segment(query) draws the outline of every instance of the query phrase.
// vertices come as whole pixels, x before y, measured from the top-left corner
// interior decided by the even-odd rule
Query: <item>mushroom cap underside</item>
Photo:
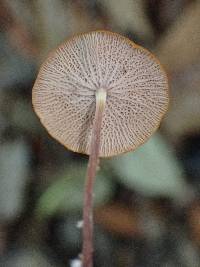
[[[145,49],[135,44],[128,39],[118,34],[105,31],[95,31],[73,37],[65,42],[52,52],[42,66],[33,88],[33,106],[42,123],[53,137],[69,149],[81,153],[90,154],[90,146],[96,102],[95,96],[98,89],[103,88],[107,92],[106,103],[102,123],[100,145],[100,157],[107,157],[133,150],[146,141],[158,127],[162,118],[168,107],[168,83],[166,74],[159,62],[152,54]]]

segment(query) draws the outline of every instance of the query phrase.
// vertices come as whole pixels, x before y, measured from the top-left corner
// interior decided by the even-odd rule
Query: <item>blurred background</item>
[[[95,187],[95,267],[200,267],[200,2],[193,0],[119,0],[0,0],[0,267],[50,267],[79,266],[75,260],[81,250],[81,230],[78,226],[82,216],[82,206],[83,188],[88,158],[68,151],[48,135],[33,111],[31,101],[31,91],[40,66],[50,51],[67,38],[74,34],[99,29],[105,29],[121,33],[154,53],[160,60],[168,73],[170,89],[170,106],[158,132],[144,145],[135,151],[118,157],[102,160]]]

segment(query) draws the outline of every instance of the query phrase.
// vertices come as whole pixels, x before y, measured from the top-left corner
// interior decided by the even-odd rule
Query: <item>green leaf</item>
[[[173,153],[171,147],[166,144],[161,136],[156,133],[149,141],[140,147],[135,151],[114,158],[109,161],[109,165],[117,178],[128,187],[138,191],[146,196],[164,196],[172,198],[182,198],[187,191],[187,187],[183,179],[183,175],[182,170],[178,162]]]
[[[87,165],[84,163],[75,163],[65,170],[56,177],[53,183],[43,193],[39,199],[36,210],[36,215],[42,218],[46,216],[49,216],[58,211],[63,211],[67,212],[74,211],[80,211],[83,206],[83,193],[86,173]],[[103,174],[98,174],[96,178],[95,184],[94,195],[94,205],[102,204],[108,200],[111,196],[112,192],[112,184],[110,180],[106,178]]]

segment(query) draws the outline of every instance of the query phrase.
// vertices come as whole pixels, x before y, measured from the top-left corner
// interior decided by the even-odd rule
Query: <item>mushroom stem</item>
[[[83,252],[82,250],[83,258],[83,267],[93,267],[93,210],[92,212],[93,206],[93,191],[95,176],[99,161],[100,134],[103,116],[103,113],[105,109],[106,97],[106,93],[105,89],[99,88],[96,93],[96,108],[94,120],[93,125],[91,141],[90,148],[90,153],[87,171],[87,175],[86,179],[84,197],[83,220]]]

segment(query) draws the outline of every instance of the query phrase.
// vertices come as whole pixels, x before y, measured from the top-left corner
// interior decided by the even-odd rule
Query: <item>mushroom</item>
[[[92,194],[95,175],[100,157],[108,157],[120,154],[135,149],[146,141],[158,127],[162,118],[168,107],[168,84],[166,75],[159,62],[151,53],[119,34],[106,31],[95,31],[73,37],[62,44],[51,53],[41,68],[33,88],[33,106],[42,123],[51,135],[70,150],[87,154],[89,158],[84,198],[83,225],[83,267],[92,267],[93,235],[92,204]]]

